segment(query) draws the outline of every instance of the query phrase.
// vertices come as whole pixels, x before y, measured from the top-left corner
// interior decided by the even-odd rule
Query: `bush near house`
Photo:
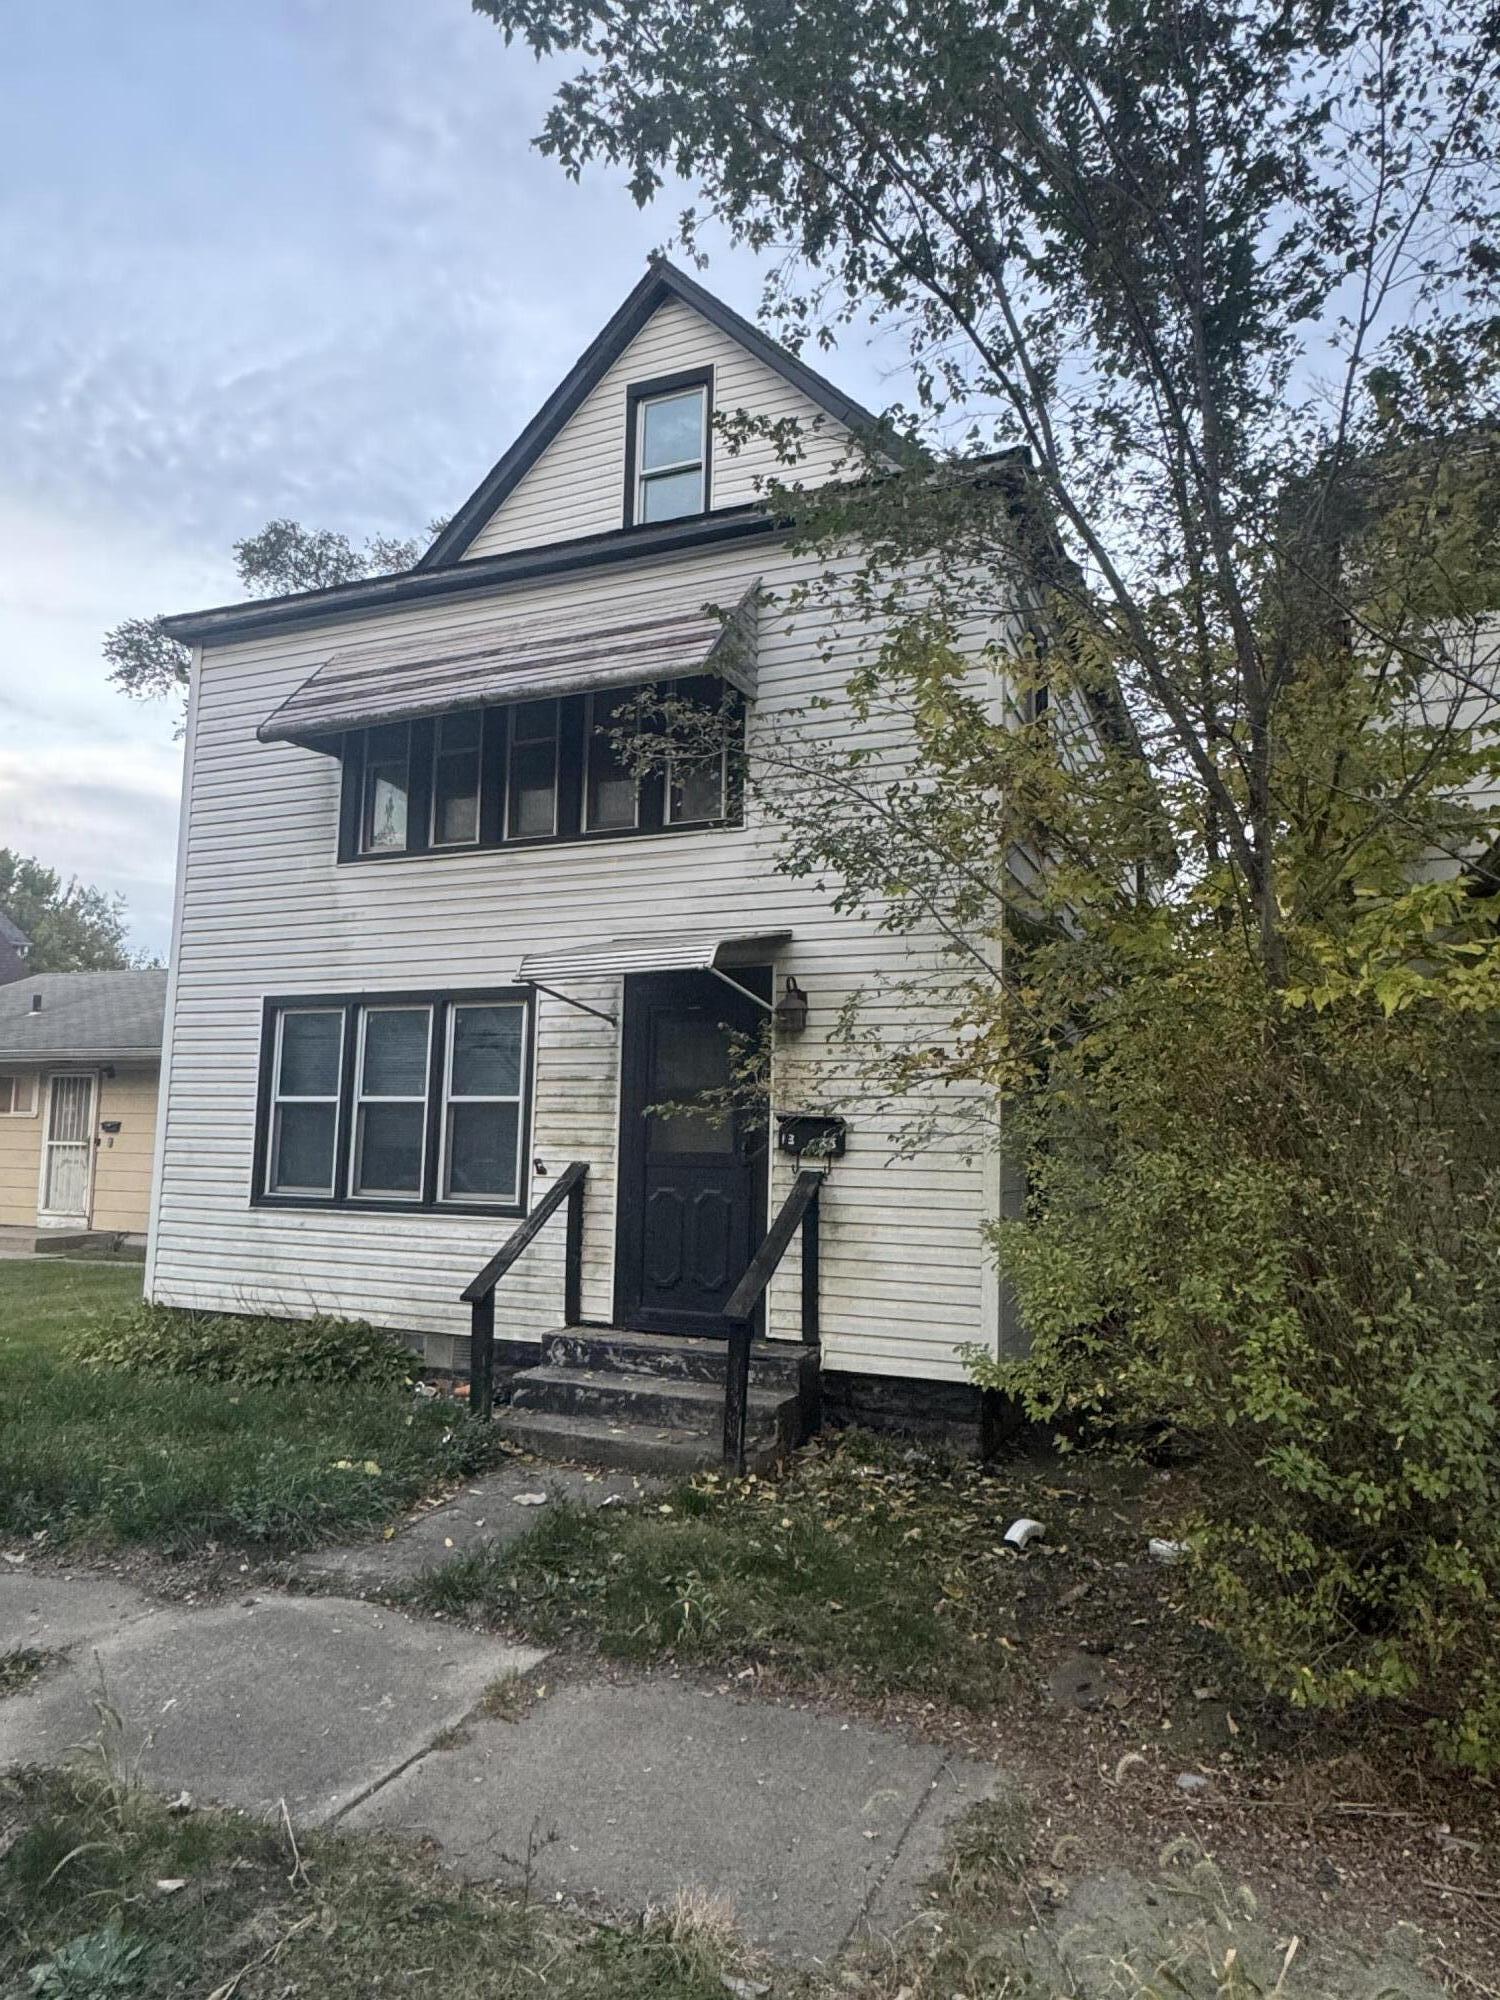
[[[86,1370],[121,1369],[137,1374],[268,1387],[296,1384],[396,1390],[411,1387],[418,1373],[415,1358],[385,1331],[365,1323],[318,1317],[305,1320],[183,1311],[139,1302],[132,1310],[82,1324],[69,1343],[69,1357]]]
[[[50,1546],[145,1544],[178,1553],[210,1540],[280,1551],[374,1531],[425,1494],[478,1468],[494,1449],[488,1437],[450,1405],[420,1404],[411,1395],[409,1358],[370,1328],[171,1315],[145,1308],[132,1295],[140,1275],[123,1269],[17,1261],[0,1267],[0,1537],[44,1536]]]
[[[1118,1440],[1170,1436],[1202,1457],[1202,1511],[1184,1526],[1196,1543],[1198,1604],[1267,1685],[1307,1708],[1386,1702],[1429,1726],[1449,1757],[1481,1774],[1500,1770],[1500,1665],[1495,1650],[1500,1581],[1500,1261],[1495,1256],[1500,1137],[1492,1112],[1498,1078],[1489,1017],[1430,1002],[1390,1015],[1365,991],[1316,1006],[1285,1005],[1215,937],[1190,951],[1177,938],[1174,976],[1128,983],[1095,1004],[1074,1047],[1057,1052],[1047,1084],[1020,1113],[1033,1169],[1031,1215],[1000,1230],[1000,1252],[1036,1339],[1030,1360],[1016,1367],[976,1362],[981,1378],[1021,1394],[1036,1417],[1069,1417]]]

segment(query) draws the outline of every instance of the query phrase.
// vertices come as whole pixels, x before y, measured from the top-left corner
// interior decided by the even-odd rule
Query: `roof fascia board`
[[[878,433],[884,429],[878,418],[666,260],[656,260],[506,452],[461,507],[415,567],[420,571],[458,561],[484,525],[545,451],[578,408],[657,310],[675,296],[841,423],[855,432]]]
[[[637,563],[789,531],[755,504],[642,528],[611,530],[604,534],[457,563],[441,569],[413,570],[283,597],[216,607],[164,619],[166,632],[185,643],[224,644],[247,637],[304,628],[359,613],[404,607],[627,562]]]
[[[95,1064],[108,1063],[128,1063],[148,1066],[160,1062],[162,1053],[161,1044],[151,1045],[107,1046],[79,1045],[43,1049],[0,1047],[0,1062],[11,1068],[48,1068],[71,1063]]]

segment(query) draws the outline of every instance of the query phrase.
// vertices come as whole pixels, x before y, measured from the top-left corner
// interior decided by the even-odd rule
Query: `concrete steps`
[[[537,1455],[638,1472],[683,1474],[720,1465],[727,1345],[722,1341],[571,1327],[544,1337],[539,1364],[513,1377],[510,1403],[496,1418],[506,1438]],[[813,1351],[789,1344],[758,1342],[752,1346],[746,1462],[753,1467],[767,1467],[795,1448],[816,1424],[817,1358]]]

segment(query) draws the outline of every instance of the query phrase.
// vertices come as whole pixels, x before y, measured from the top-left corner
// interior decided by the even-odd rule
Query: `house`
[[[0,910],[0,986],[22,977],[26,969],[26,959],[31,942],[25,932]]]
[[[0,1238],[13,1245],[55,1248],[89,1238],[96,1247],[121,1247],[127,1239],[144,1240],[148,1216],[167,974],[159,969],[29,974],[0,987]]]
[[[1003,1200],[997,1151],[939,1133],[918,1158],[895,1158],[883,1117],[853,1105],[798,1123],[797,1080],[855,987],[875,991],[875,1020],[901,1011],[890,982],[936,941],[895,937],[775,868],[775,835],[711,760],[633,783],[607,727],[632,689],[665,683],[736,705],[751,764],[764,734],[826,697],[830,728],[866,636],[852,623],[828,661],[829,613],[786,596],[811,570],[761,503],[762,481],[778,469],[771,433],[726,449],[714,417],[739,410],[803,425],[798,478],[838,477],[852,431],[874,427],[869,413],[669,264],[657,261],[412,571],[168,620],[193,651],[163,1096],[147,1276],[148,1296],[176,1307],[361,1316],[402,1334],[435,1366],[462,1369],[491,1351],[516,1375],[507,1422],[531,1444],[616,1456],[636,1388],[655,1434],[712,1430],[724,1392],[724,1345],[752,1291],[754,1424],[804,1422],[808,1371],[797,1343],[817,1332],[823,1408],[969,1420],[979,1404],[958,1350],[1020,1339],[980,1230]],[[773,1033],[772,1081],[760,1114],[681,1108],[726,1083],[733,1034]],[[797,1187],[786,1239],[756,1254]]]

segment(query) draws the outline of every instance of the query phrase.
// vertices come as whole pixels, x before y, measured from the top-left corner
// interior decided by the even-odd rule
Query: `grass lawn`
[[[148,1544],[173,1554],[212,1541],[282,1550],[373,1531],[428,1491],[475,1468],[491,1448],[449,1405],[418,1405],[405,1389],[304,1383],[265,1387],[118,1370],[84,1370],[68,1354],[69,1339],[84,1328],[126,1313],[140,1294],[140,1267],[9,1260],[0,1263],[0,1536],[16,1541],[42,1534],[48,1546]]]
[[[1032,1480],[1030,1508],[1046,1507],[1055,1544],[1072,1543],[1066,1565],[1022,1560],[1002,1542],[1007,1522],[1024,1508],[1013,1479],[989,1474],[967,1461],[913,1453],[901,1446],[853,1432],[837,1445],[801,1455],[785,1478],[728,1483],[705,1477],[640,1508],[601,1511],[563,1504],[550,1507],[524,1540],[454,1560],[416,1588],[422,1606],[525,1631],[547,1640],[581,1636],[610,1657],[769,1671],[787,1685],[816,1684],[865,1698],[897,1696],[984,1712],[1007,1700],[1028,1647],[1026,1634],[1056,1592],[1077,1581],[1088,1542],[1143,1557],[1145,1539],[1095,1507],[1065,1533],[1073,1496],[1054,1485],[1047,1500]],[[1106,1574],[1088,1611],[1113,1627]]]

